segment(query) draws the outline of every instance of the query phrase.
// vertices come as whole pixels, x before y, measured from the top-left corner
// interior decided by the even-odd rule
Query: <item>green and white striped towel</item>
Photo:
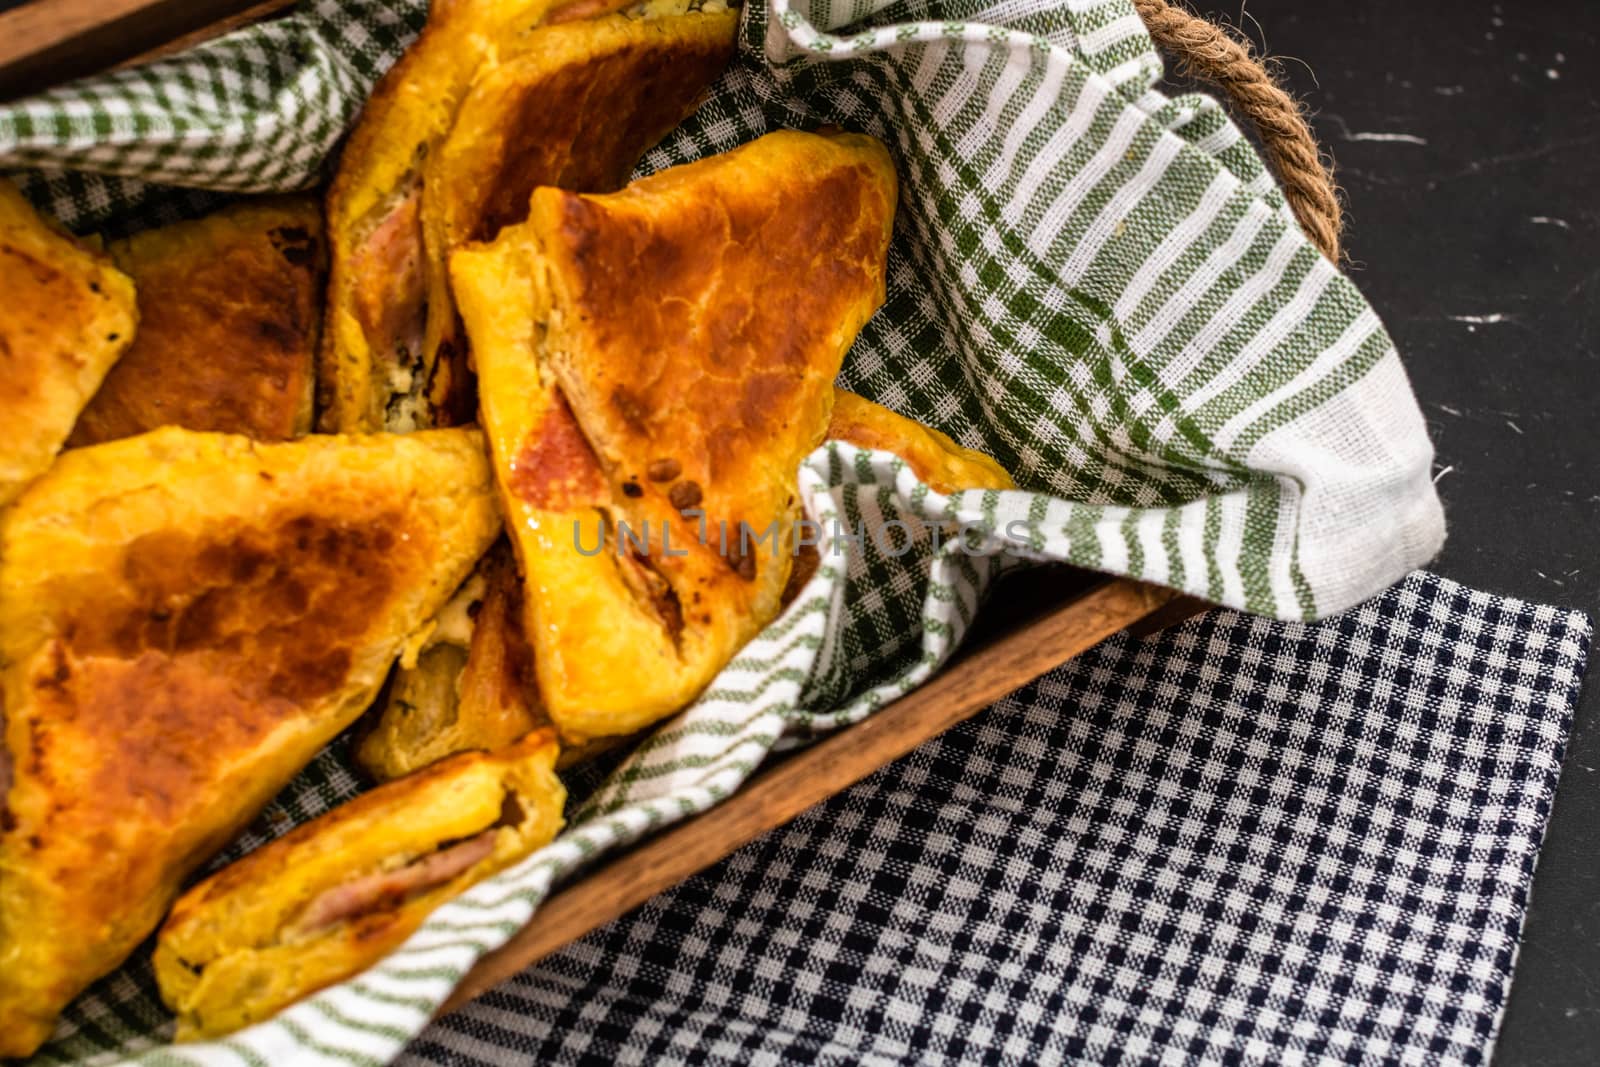
[[[1210,97],[1160,93],[1161,64],[1129,0],[773,0],[746,10],[739,56],[700,111],[644,160],[644,172],[725,150],[771,129],[835,124],[877,135],[895,155],[903,185],[885,305],[852,348],[841,383],[997,456],[1024,489],[939,497],[892,457],[830,443],[798,472],[802,500],[828,533],[900,519],[916,530],[966,528],[961,538],[912,537],[910,550],[828,536],[819,573],[786,614],[749,645],[695,705],[660,728],[582,804],[554,844],[439,910],[404,948],[372,970],[225,1041],[174,1048],[142,955],[79,998],[40,1061],[172,1064],[382,1063],[398,1053],[472,963],[523,924],[554,885],[589,860],[728,797],[771,750],[859,718],[923,681],[957,647],[994,575],[1025,560],[1051,559],[1147,579],[1254,612],[1295,620],[1333,614],[1377,593],[1432,556],[1444,537],[1425,428],[1394,347],[1361,294],[1300,233],[1257,155]],[[80,230],[124,231],[211,207],[224,194],[313,186],[374,77],[397,56],[424,18],[424,0],[315,0],[289,19],[236,33],[179,57],[0,108],[0,166],[15,168],[27,194]],[[226,860],[355,793],[357,787],[336,745],[292,784]]]

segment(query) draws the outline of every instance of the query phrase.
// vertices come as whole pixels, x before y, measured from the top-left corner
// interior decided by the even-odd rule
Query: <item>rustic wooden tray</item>
[[[948,667],[921,688],[860,723],[762,768],[738,793],[718,807],[667,830],[596,867],[554,894],[520,933],[467,974],[442,1010],[448,1012],[586,933],[605,924],[859,780],[1026,683],[1120,631],[1152,632],[1204,608],[1202,603],[1147,584],[1055,566],[999,585],[986,606],[976,631]],[[0,15],[0,99],[12,98],[115,66],[179,50],[252,20],[274,17],[293,7],[293,0],[33,0]],[[1338,216],[1330,177],[1316,165],[1315,145],[1290,101],[1300,134],[1271,127],[1253,90],[1277,92],[1269,76],[1244,48],[1214,26],[1161,0],[1134,0],[1158,44],[1201,77],[1219,84],[1257,128],[1305,229],[1331,258],[1337,259]]]

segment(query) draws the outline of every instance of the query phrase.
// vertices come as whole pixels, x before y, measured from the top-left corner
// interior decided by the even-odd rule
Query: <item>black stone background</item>
[[[1208,17],[1234,25],[1280,58],[1287,85],[1314,108],[1314,130],[1335,159],[1347,207],[1348,270],[1384,318],[1405,360],[1435,442],[1450,537],[1433,570],[1472,586],[1600,614],[1600,261],[1600,0],[1246,0],[1192,0]],[[1525,938],[1495,1059],[1497,1067],[1594,1067],[1600,1053],[1600,679],[1585,688],[1538,871]]]
[[[1436,445],[1438,484],[1449,524],[1449,541],[1431,569],[1477,588],[1587,611],[1600,623],[1600,226],[1600,0],[1247,0],[1190,0],[1210,18],[1227,21],[1280,58],[1287,85],[1312,108],[1315,133],[1334,158],[1347,209],[1348,270],[1388,325],[1408,370]],[[1500,1067],[1600,1064],[1600,671],[1590,668],[1539,865],[1524,940],[1494,1061]],[[1372,137],[1403,134],[1425,143]]]

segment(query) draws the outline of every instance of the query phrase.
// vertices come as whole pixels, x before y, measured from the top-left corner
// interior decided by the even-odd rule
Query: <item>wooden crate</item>
[[[525,928],[466,975],[442,1010],[451,1011],[554,951],[614,919],[854,783],[1035,678],[1126,628],[1148,633],[1194,612],[1197,602],[1151,585],[1055,566],[998,584],[972,635],[950,664],[927,684],[864,721],[763,767],[729,800],[605,861],[553,894]],[[239,25],[288,11],[294,0],[33,0],[0,15],[0,100],[40,90],[68,79],[182,49]]]

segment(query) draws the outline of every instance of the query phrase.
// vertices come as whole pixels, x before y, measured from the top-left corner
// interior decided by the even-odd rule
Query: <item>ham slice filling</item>
[[[360,877],[333,887],[316,896],[305,908],[294,928],[299,932],[314,932],[351,918],[394,906],[408,897],[447,883],[491,854],[495,846],[495,831],[491,829],[429,854],[403,867]]]
[[[355,282],[356,311],[374,359],[374,369],[390,393],[384,412],[389,429],[403,431],[425,428],[425,422],[417,422],[420,400],[426,389],[423,347],[426,303],[426,286],[421,219],[421,182],[412,178],[412,184],[353,251],[350,270]]]

